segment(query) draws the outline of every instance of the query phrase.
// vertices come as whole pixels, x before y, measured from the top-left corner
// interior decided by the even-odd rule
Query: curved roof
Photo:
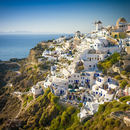
[[[80,33],[80,31],[75,32],[78,33]]]
[[[100,21],[95,21],[95,24],[101,24],[103,23],[99,20]]]
[[[118,19],[116,23],[116,26],[119,26],[120,24],[127,23],[126,19],[122,17]]]

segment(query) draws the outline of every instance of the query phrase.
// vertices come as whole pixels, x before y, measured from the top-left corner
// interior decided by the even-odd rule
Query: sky
[[[84,33],[87,32],[94,30],[94,23],[97,19],[102,21],[104,26],[111,25],[115,25],[118,18],[123,17],[129,22],[130,22],[130,14],[129,16],[130,10],[129,11],[130,5],[130,1],[128,0],[0,0],[0,32],[3,33],[57,33],[73,33],[77,31],[78,30]]]

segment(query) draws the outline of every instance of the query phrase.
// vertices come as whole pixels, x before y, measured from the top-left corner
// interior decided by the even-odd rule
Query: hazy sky
[[[95,20],[100,20],[102,21],[104,25],[115,25],[116,21],[119,17],[125,17],[127,21],[129,21],[130,23],[130,1],[128,0],[0,0],[0,32],[15,32],[20,31],[39,32],[61,33],[72,33],[78,30],[82,32],[88,32],[94,29],[94,24],[93,24]]]

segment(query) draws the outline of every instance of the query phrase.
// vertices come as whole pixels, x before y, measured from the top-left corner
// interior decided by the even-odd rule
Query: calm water
[[[8,35],[0,35],[0,60],[4,60],[2,61],[9,60],[11,58],[24,58],[28,56],[29,52],[29,50],[35,46],[36,46],[36,44],[42,41],[45,41],[57,38],[61,36],[63,34],[45,34],[47,35],[43,34],[38,35],[32,34],[26,34],[24,35],[20,34],[18,35],[12,34]]]

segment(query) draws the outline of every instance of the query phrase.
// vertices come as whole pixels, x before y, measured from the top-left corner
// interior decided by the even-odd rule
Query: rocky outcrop
[[[130,127],[130,117],[126,116],[126,118],[125,116],[123,120],[127,127]]]
[[[32,48],[30,51],[28,58],[27,58],[29,63],[33,64],[37,64],[38,62],[38,58],[41,58],[43,51],[48,48],[48,46],[52,43],[45,43],[44,42],[37,44],[36,47]]]
[[[28,57],[28,62],[32,64],[36,64],[38,62],[37,57],[37,51],[33,49],[31,49]]]

